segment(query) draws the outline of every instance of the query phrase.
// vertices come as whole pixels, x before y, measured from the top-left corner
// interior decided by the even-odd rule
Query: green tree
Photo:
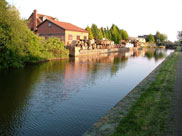
[[[103,38],[106,38],[106,33],[105,28],[101,27],[100,29],[102,33]]]
[[[101,40],[103,39],[103,35],[101,29],[98,29],[98,39]]]
[[[119,29],[116,25],[113,24],[110,31],[111,31],[111,37],[112,35],[111,40],[112,40],[117,44],[119,44],[121,40],[121,37]]]
[[[93,36],[95,39],[98,39],[98,29],[97,25],[93,24],[92,23],[91,29]]]
[[[98,25],[92,24],[91,29],[93,35],[95,39],[102,39],[103,38],[102,31],[96,26]]]
[[[89,26],[87,26],[86,29],[87,30],[89,34],[89,39],[91,39],[89,40],[94,39],[94,37],[91,30]]]
[[[0,69],[3,68],[17,68],[22,67],[27,63],[36,63],[40,61],[41,60],[45,60],[53,58],[60,56],[65,55],[64,57],[68,56],[68,51],[64,48],[62,47],[62,43],[57,42],[56,49],[55,46],[55,41],[57,40],[52,40],[50,41],[40,37],[39,37],[29,30],[25,20],[23,20],[20,18],[18,10],[14,7],[9,6],[7,2],[4,0],[0,0]],[[47,40],[52,45],[53,45],[51,50],[47,50],[46,44]],[[52,53],[52,52],[54,49],[54,53]]]
[[[146,39],[146,41],[150,43],[154,43],[155,41],[154,37],[151,33]]]
[[[111,40],[111,33],[109,28],[108,27],[104,29],[106,30],[104,30],[106,34],[106,38],[109,40]]]
[[[160,40],[162,43],[164,42],[168,39],[167,36],[168,35],[162,34],[161,33]]]
[[[158,31],[157,30],[155,37],[156,44],[159,45],[166,41],[167,39],[167,35],[163,34],[162,34]]]
[[[123,29],[121,29],[120,33],[121,35],[121,39],[123,40],[127,40],[125,41],[129,40],[129,36],[127,32],[128,31],[126,31]]]
[[[177,38],[180,43],[182,43],[182,31],[178,31]]]

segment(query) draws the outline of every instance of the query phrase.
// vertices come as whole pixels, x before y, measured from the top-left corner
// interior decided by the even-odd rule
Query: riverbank
[[[169,109],[171,100],[171,96],[175,80],[175,76],[178,57],[178,53],[173,53],[172,55],[168,56],[164,62],[160,65],[149,75],[137,86],[123,99],[115,106],[89,130],[83,136],[96,136],[100,135],[105,136],[111,135],[116,136],[121,134],[126,136],[137,135],[162,135],[166,131],[167,127],[167,119],[169,116]]]

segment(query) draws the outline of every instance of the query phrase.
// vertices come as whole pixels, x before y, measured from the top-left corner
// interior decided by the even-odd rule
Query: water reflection
[[[18,129],[22,127],[23,124],[22,124],[25,119],[26,119],[26,115],[22,113],[28,110],[27,109],[27,103],[30,98],[31,100],[31,95],[34,90],[32,88],[35,83],[39,83],[40,78],[42,74],[48,72],[52,71],[53,72],[57,70],[64,69],[64,64],[67,62],[65,61],[59,63],[60,64],[61,63],[61,65],[56,65],[56,63],[46,63],[41,65],[35,66],[30,66],[24,69],[20,69],[0,71],[0,135],[11,136],[20,134],[22,132],[17,132]]]
[[[153,58],[154,57],[156,61],[157,61],[165,57],[166,57],[166,53],[165,50],[158,49],[154,50],[155,49],[149,49],[151,50],[147,50],[145,53],[145,55],[149,60]]]
[[[124,96],[120,91],[120,87],[121,83],[119,81],[123,80],[122,83],[123,90],[132,90],[130,89],[151,71],[149,70],[141,76],[136,75],[135,80],[129,87],[126,86],[125,79],[128,83],[129,79],[134,78],[132,74],[136,74],[138,69],[140,72],[142,68],[139,63],[151,64],[152,68],[160,63],[149,62],[153,59],[157,62],[163,59],[167,55],[165,50],[153,50],[145,49],[143,50],[134,50],[129,52],[105,54],[81,57],[74,58],[68,60],[54,61],[33,66],[28,66],[24,69],[3,71],[0,72],[0,135],[28,135],[33,136],[44,135],[80,135],[94,122],[102,115],[122,97],[120,95]],[[108,90],[115,88],[112,93]],[[148,58],[148,61],[144,60],[144,56]],[[135,68],[135,73],[130,70]],[[137,63],[134,66],[133,63]]]

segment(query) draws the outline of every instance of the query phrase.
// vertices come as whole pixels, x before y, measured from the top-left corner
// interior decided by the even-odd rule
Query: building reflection
[[[84,82],[87,82],[89,76],[94,77],[93,79],[97,79],[95,78],[98,77],[100,78],[105,75],[105,73],[110,73],[110,75],[114,75],[120,69],[124,68],[128,60],[128,58],[133,57],[146,57],[149,59],[150,59],[154,58],[155,60],[156,61],[165,57],[165,52],[164,50],[160,50],[144,48],[145,49],[139,50],[132,50],[128,52],[124,52],[120,53],[119,52],[106,54],[93,55],[78,57],[72,58],[69,63],[66,64],[65,68],[64,83],[64,87],[67,88],[71,86],[75,86],[79,84],[82,85],[86,83]],[[104,74],[102,74],[103,72],[104,70]],[[76,89],[79,90],[79,88]]]
[[[77,57],[71,60],[70,61],[70,62],[66,64],[65,69],[64,84],[64,88],[70,88],[70,86],[83,86],[89,82],[93,82],[96,78],[97,77],[101,78],[107,74],[105,73],[109,73],[112,75],[117,72],[120,68],[120,64],[125,63],[126,63],[128,59],[127,52],[120,53],[116,52],[118,53],[103,54],[97,55],[91,55],[87,56]],[[92,79],[88,78],[91,77],[92,77]],[[75,89],[78,90],[79,90],[79,88]],[[89,80],[93,80],[91,81],[87,81]],[[74,89],[69,89],[72,90]]]

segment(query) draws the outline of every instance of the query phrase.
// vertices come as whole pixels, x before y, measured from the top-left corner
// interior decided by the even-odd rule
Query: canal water
[[[121,99],[125,96],[141,81],[164,60],[166,56],[173,52],[169,50],[141,50],[139,51],[133,51],[121,53],[115,53],[89,56],[66,60],[48,62],[33,66],[28,66],[23,69],[0,71],[0,135],[5,136],[80,136],[91,127],[93,123],[97,122],[100,118]]]

